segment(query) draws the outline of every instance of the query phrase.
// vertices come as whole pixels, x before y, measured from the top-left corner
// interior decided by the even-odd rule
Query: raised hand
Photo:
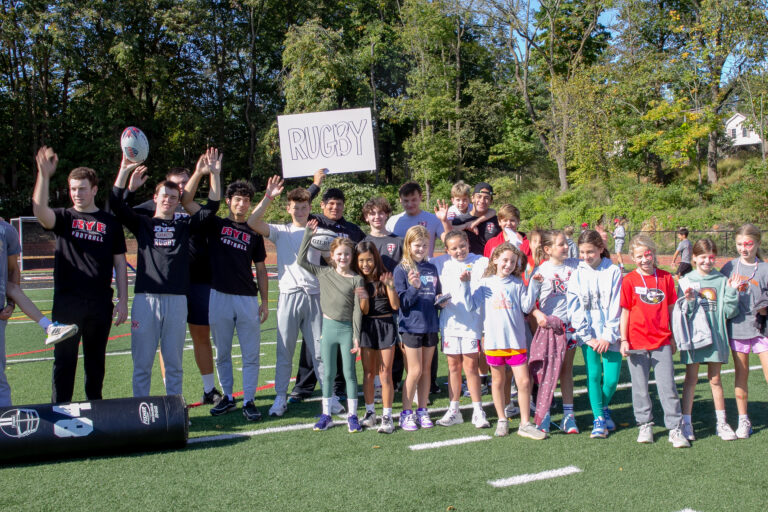
[[[316,171],[313,176],[313,184],[318,187],[321,187],[323,181],[328,172],[328,168],[321,168]]]
[[[147,167],[142,165],[136,168],[132,173],[129,180],[128,187],[129,191],[133,192],[140,188],[147,181],[148,177],[148,171]]]
[[[465,270],[464,270],[459,277],[460,281],[462,282],[466,282],[470,281],[471,277],[471,273],[469,271]]]
[[[208,159],[208,153],[207,151],[200,156],[196,164],[195,173],[202,175],[210,175],[211,170]]]
[[[306,227],[310,229],[313,233],[317,231],[318,225],[318,223],[317,219],[309,219],[307,223]]]
[[[355,293],[357,297],[357,298],[362,300],[369,299],[369,295],[365,288],[366,287],[356,287],[355,289]]]
[[[120,168],[119,172],[121,173],[125,172],[126,173],[131,172],[141,165],[138,163],[132,162],[123,155],[121,162]]]
[[[417,270],[411,269],[408,274],[408,280],[411,285],[412,286],[417,289],[419,289],[421,285],[420,274]]]
[[[438,199],[436,207],[434,209],[435,214],[440,222],[446,222],[448,213],[449,205],[447,201],[442,200]]]
[[[41,146],[36,155],[36,160],[38,172],[45,178],[50,179],[55,172],[58,162],[58,157],[55,153],[52,148],[45,146]]]
[[[216,175],[219,175],[222,169],[222,165],[223,153],[220,153],[217,148],[209,148],[206,152],[206,157],[208,164],[209,172]]]
[[[386,286],[391,288],[394,287],[394,283],[393,274],[389,272],[384,272],[386,273],[381,274],[379,280]]]
[[[280,195],[284,189],[284,180],[280,176],[274,175],[268,179],[265,193],[269,199],[274,199]]]

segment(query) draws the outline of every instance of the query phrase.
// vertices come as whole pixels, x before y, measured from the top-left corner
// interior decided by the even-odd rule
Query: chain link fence
[[[694,245],[698,239],[709,238],[717,245],[719,257],[736,257],[737,255],[735,244],[735,231],[731,230],[705,231],[698,231],[690,230],[688,238]],[[631,230],[627,229],[624,249],[621,251],[626,253],[628,250],[629,241],[635,236],[642,233],[650,237],[656,243],[658,250],[658,254],[667,255],[673,255],[679,242],[676,230],[662,231],[651,231]],[[613,251],[612,235],[609,232],[609,237],[610,243],[609,250]],[[761,230],[761,234],[768,233],[768,230]]]

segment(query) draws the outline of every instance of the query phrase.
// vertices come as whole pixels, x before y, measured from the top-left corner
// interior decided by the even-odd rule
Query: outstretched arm
[[[47,229],[53,229],[56,220],[54,211],[48,206],[49,198],[49,189],[50,179],[55,172],[58,162],[58,158],[53,149],[43,145],[38,151],[36,155],[37,171],[37,177],[32,199],[33,205],[33,212],[42,226]]]
[[[284,189],[284,180],[278,176],[275,175],[268,179],[267,186],[264,197],[254,209],[247,221],[248,225],[255,231],[265,237],[269,236],[269,226],[263,219],[267,209],[274,199],[280,195]]]
[[[208,150],[199,157],[194,172],[185,186],[182,192],[181,201],[182,207],[186,210],[189,215],[193,215],[201,209],[200,205],[194,201],[195,196],[200,183],[203,177],[210,174],[211,170],[207,156]]]
[[[222,168],[223,153],[221,153],[215,148],[211,148],[206,152],[206,156],[211,174],[210,181],[210,187],[208,199],[212,201],[220,201],[222,196],[221,183],[221,179],[220,175]]]

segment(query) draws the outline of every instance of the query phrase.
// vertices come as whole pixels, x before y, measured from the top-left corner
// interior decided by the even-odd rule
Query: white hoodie
[[[622,279],[622,271],[607,258],[603,258],[597,268],[593,268],[584,262],[580,263],[568,282],[567,295],[567,306],[571,324],[575,331],[574,338],[581,344],[593,339],[599,339],[607,341],[612,345],[608,348],[613,351],[620,351],[620,290]]]

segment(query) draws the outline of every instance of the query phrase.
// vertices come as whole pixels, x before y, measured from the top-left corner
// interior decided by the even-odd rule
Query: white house
[[[735,113],[725,122],[726,134],[732,141],[732,145],[735,147],[754,145],[760,145],[762,141],[758,133],[744,124],[746,118],[743,114]]]

